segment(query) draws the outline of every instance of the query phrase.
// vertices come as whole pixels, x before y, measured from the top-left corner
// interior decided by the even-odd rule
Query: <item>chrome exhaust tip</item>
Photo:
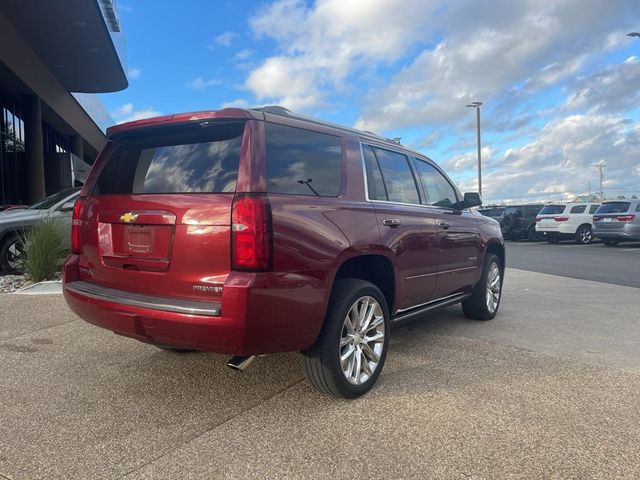
[[[227,366],[232,369],[238,371],[244,371],[252,365],[257,356],[253,355],[248,357],[238,356],[234,356],[227,361]]]

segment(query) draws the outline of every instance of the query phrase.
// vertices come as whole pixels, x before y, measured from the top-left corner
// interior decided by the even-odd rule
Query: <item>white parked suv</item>
[[[593,215],[600,205],[599,203],[553,203],[544,206],[538,214],[536,218],[536,231],[542,234],[549,243],[557,243],[563,239],[572,239],[579,244],[590,244],[593,238],[592,230],[593,226]]]

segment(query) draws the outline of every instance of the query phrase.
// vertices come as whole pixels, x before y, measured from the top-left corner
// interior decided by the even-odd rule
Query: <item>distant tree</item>
[[[17,138],[14,133],[13,125],[9,124],[6,125],[7,129],[6,132],[0,132],[1,141],[0,144],[3,151],[8,152],[24,152],[25,148],[24,143]]]

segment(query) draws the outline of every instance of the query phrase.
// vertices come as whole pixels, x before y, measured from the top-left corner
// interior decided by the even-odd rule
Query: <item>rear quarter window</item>
[[[266,160],[267,190],[272,193],[319,196],[336,196],[340,193],[341,181],[342,151],[340,137],[272,123],[266,123]]]
[[[586,205],[578,205],[580,206],[575,206],[571,208],[569,213],[572,214],[580,214],[585,212],[586,210]]]
[[[170,193],[193,193],[197,192],[216,193],[231,192],[235,191],[244,127],[244,122],[226,122],[224,123],[204,126],[196,125],[182,125],[164,129],[162,133],[154,131],[147,133],[140,131],[115,140],[107,152],[104,165],[93,188],[93,194],[147,194]]]

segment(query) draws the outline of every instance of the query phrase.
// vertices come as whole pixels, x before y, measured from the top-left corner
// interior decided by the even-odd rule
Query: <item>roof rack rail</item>
[[[321,120],[304,115],[297,114],[293,112],[285,107],[277,105],[268,105],[268,106],[249,108],[249,110],[273,114],[301,120],[350,132],[362,136],[374,138],[379,141],[383,141],[400,145],[400,142],[393,139],[385,138],[373,132],[361,130]]]

